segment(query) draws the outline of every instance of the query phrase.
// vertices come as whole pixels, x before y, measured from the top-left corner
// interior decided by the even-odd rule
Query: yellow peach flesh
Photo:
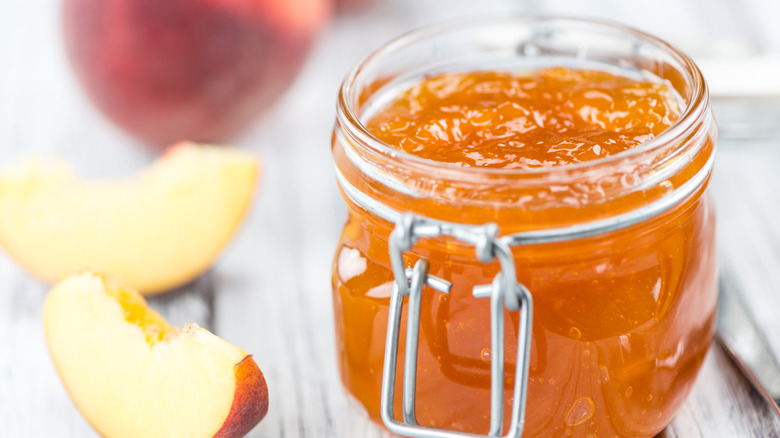
[[[0,244],[21,264],[47,281],[55,282],[80,269],[90,268],[110,273],[144,294],[163,292],[192,280],[208,268],[237,228],[250,204],[259,171],[258,161],[245,153],[227,148],[183,143],[174,147],[137,177],[126,181],[85,181],[78,178],[64,165],[45,165],[35,162],[14,166],[0,174]]]
[[[155,311],[149,308],[141,296],[131,290],[123,288],[115,282],[108,284],[110,280],[104,279],[104,287],[107,294],[115,300],[123,308],[124,320],[137,326],[145,333],[147,342],[151,344],[162,341],[170,336],[176,335],[180,332],[177,328],[173,327],[160,315]]]
[[[267,391],[262,374],[246,353],[199,327],[189,324],[183,331],[172,327],[159,315],[148,308],[140,294],[93,274],[85,273],[69,277],[54,287],[44,306],[44,325],[51,356],[68,392],[86,419],[105,437],[212,437],[227,429],[248,431],[264,416],[267,409]],[[239,366],[249,360],[255,373],[246,378],[246,367]],[[231,437],[240,436],[228,433],[221,436]]]

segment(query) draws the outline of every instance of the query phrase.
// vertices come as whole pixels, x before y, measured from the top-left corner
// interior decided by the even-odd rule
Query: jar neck
[[[438,220],[477,225],[492,222],[498,223],[504,233],[560,229],[578,233],[620,228],[657,215],[701,191],[707,183],[714,163],[715,131],[711,112],[708,107],[699,121],[680,138],[662,148],[635,155],[604,165],[585,166],[575,170],[515,175],[486,175],[477,179],[459,178],[458,173],[421,168],[396,157],[377,156],[358,143],[338,124],[334,138],[333,151],[338,181],[347,200],[356,207],[394,224],[401,213],[408,212]]]
[[[701,73],[687,57],[654,38],[626,28],[577,20],[552,21],[540,19],[545,26],[575,27],[584,26],[583,34],[605,32],[619,41],[632,38],[643,48],[632,53],[633,67],[667,82],[681,97],[685,108],[679,120],[667,130],[649,142],[609,157],[571,165],[524,170],[510,169],[464,168],[420,158],[388,146],[371,135],[362,122],[363,113],[372,101],[381,101],[414,75],[442,68],[436,61],[423,60],[396,72],[387,72],[387,63],[404,54],[407,49],[412,53],[427,38],[449,35],[448,41],[467,31],[447,28],[427,32],[417,38],[412,34],[392,43],[371,56],[346,78],[339,97],[337,122],[333,139],[333,154],[339,181],[348,200],[356,207],[391,222],[399,213],[408,212],[438,220],[470,224],[497,223],[504,233],[559,229],[615,221],[626,224],[701,192],[712,169],[716,133],[706,88]],[[616,56],[613,63],[627,62]],[[648,50],[653,57],[643,57]],[[549,57],[561,63],[560,57]]]

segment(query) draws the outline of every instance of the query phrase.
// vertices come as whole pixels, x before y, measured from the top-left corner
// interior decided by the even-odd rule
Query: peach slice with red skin
[[[43,320],[50,354],[67,391],[88,422],[103,436],[136,438],[155,436],[190,438],[207,437],[236,438],[245,435],[266,415],[268,407],[268,391],[263,374],[250,355],[194,324],[185,326],[183,330],[171,326],[158,314],[149,308],[140,294],[100,275],[85,272],[68,277],[53,288],[44,305]]]
[[[189,282],[208,269],[240,224],[252,200],[259,171],[259,161],[247,153],[225,147],[180,143],[172,148],[137,176],[128,180],[114,181],[110,180],[86,181],[76,177],[64,163],[46,165],[33,161],[12,166],[0,175],[0,244],[21,264],[42,278],[53,283],[85,267],[109,273],[145,294],[159,293]]]

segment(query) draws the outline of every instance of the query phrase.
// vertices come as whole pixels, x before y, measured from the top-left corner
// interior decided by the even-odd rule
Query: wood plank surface
[[[347,397],[339,381],[335,353],[330,283],[332,255],[345,218],[345,209],[335,184],[329,146],[337,90],[343,76],[359,59],[390,38],[420,25],[451,18],[525,11],[574,13],[618,19],[659,34],[708,57],[716,40],[727,50],[746,52],[780,50],[762,16],[772,4],[758,0],[741,9],[728,0],[644,1],[595,0],[511,1],[443,1],[385,1],[362,13],[335,18],[319,39],[295,84],[236,144],[264,159],[261,189],[247,219],[229,247],[208,274],[177,291],[150,300],[174,324],[196,322],[252,354],[265,373],[271,394],[270,413],[249,437],[284,437],[385,438],[391,435],[367,419],[361,409]],[[106,121],[82,95],[70,71],[61,46],[57,2],[52,0],[12,0],[0,2],[0,168],[19,155],[66,156],[82,174],[98,177],[129,175],[153,159],[155,152],[138,144]],[[770,334],[780,331],[780,219],[780,139],[771,137],[751,140],[721,139],[712,189],[718,210],[720,255],[762,325]],[[41,306],[48,287],[22,270],[5,254],[0,252],[0,437],[97,437],[76,410],[57,377],[46,350],[40,318]],[[715,344],[687,403],[661,436],[669,438],[780,437],[780,421]],[[723,103],[720,108],[733,124],[753,120],[750,110]],[[777,112],[760,112],[770,126],[779,125],[780,103],[761,103]],[[776,355],[780,350],[780,337],[770,335]]]

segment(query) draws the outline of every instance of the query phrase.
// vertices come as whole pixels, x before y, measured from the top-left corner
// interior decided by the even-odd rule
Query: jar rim
[[[365,145],[373,152],[422,170],[443,172],[462,180],[478,180],[495,177],[535,177],[577,175],[596,169],[618,165],[628,159],[661,149],[695,129],[701,119],[706,114],[709,103],[709,93],[702,73],[690,57],[676,47],[657,37],[633,27],[609,20],[560,15],[519,15],[462,19],[426,26],[410,31],[391,40],[369,54],[350,71],[342,83],[337,100],[337,121],[352,138]],[[462,166],[421,157],[389,145],[374,136],[361,121],[359,111],[355,103],[362,90],[355,87],[360,75],[373,64],[396,51],[427,38],[469,27],[476,28],[498,22],[522,24],[567,23],[578,25],[596,26],[601,29],[619,32],[638,39],[661,50],[682,66],[681,73],[690,90],[690,96],[683,96],[686,104],[680,116],[672,125],[655,137],[635,147],[608,156],[582,162],[534,168],[496,168],[473,166]]]

